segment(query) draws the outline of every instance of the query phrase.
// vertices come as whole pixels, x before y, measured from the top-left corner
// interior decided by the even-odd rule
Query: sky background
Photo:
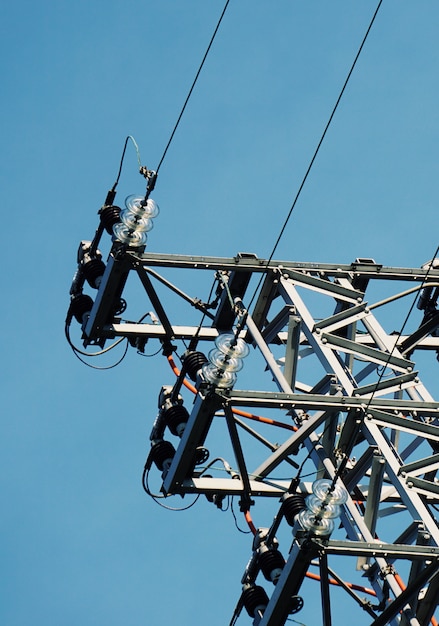
[[[227,625],[240,592],[240,580],[251,551],[251,539],[237,530],[230,512],[221,513],[203,499],[187,512],[164,511],[143,493],[140,480],[161,385],[174,382],[164,357],[145,359],[131,351],[119,367],[103,372],[84,367],[73,355],[62,334],[78,244],[93,237],[99,209],[116,177],[125,136],[134,135],[144,164],[156,168],[223,7],[222,0],[113,1],[18,0],[2,8],[0,47],[2,86],[1,169],[4,228],[1,239],[3,297],[1,347],[3,357],[1,463],[0,623],[6,626],[108,626]],[[162,210],[148,239],[148,251],[228,257],[245,250],[268,258],[378,2],[374,0],[272,0],[231,0],[227,13],[161,170],[154,197]],[[278,250],[275,259],[349,263],[358,257],[370,257],[385,265],[418,267],[431,258],[437,246],[439,101],[437,28],[439,12],[438,0],[385,0]],[[129,145],[119,187],[119,204],[127,194],[144,192],[133,147]],[[296,617],[307,626],[319,624],[319,612],[310,606]],[[437,364],[433,358],[427,385],[437,398]],[[131,296],[142,309],[140,286]],[[342,624],[344,605],[336,607]],[[244,613],[238,624],[251,623]],[[270,517],[255,521],[269,526]]]

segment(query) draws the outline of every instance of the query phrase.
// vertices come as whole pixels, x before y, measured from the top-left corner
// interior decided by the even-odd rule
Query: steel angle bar
[[[320,321],[315,324],[315,329],[323,330],[324,328],[326,332],[332,332],[335,330],[346,327],[357,322],[365,317],[365,316],[370,314],[367,308],[367,303],[363,303],[358,305],[348,308]]]
[[[349,492],[356,486],[360,483],[360,479],[365,476],[366,472],[370,469],[375,452],[379,450],[377,446],[368,446],[361,456],[356,462],[352,469],[348,470],[348,471],[344,477],[344,482],[346,487]]]
[[[234,418],[235,422],[238,426],[244,430],[254,438],[264,445],[273,452],[279,447],[279,444],[274,444],[269,441],[254,429],[244,422],[235,416]],[[297,470],[300,465],[291,459],[287,458],[284,460]]]
[[[267,344],[273,343],[278,334],[287,324],[290,316],[295,314],[294,308],[286,304],[282,308],[272,320],[265,326],[261,332],[263,338]],[[279,342],[279,339],[276,340]]]
[[[129,337],[136,337],[164,339],[168,336],[168,332],[162,324],[134,323],[129,323],[105,325],[102,331],[102,335],[109,338],[113,338],[118,336]],[[172,325],[173,336],[175,340],[183,339],[188,340],[196,336],[200,340],[214,341],[218,335],[217,329],[209,327],[204,327],[200,328],[195,326],[178,326]]]
[[[439,468],[439,454],[435,454],[430,456],[411,463],[406,464],[401,467],[400,473],[409,475],[414,476],[421,473],[425,473]]]
[[[369,347],[348,339],[327,333],[321,333],[321,342],[346,353],[350,353],[359,358],[366,358],[371,361],[379,364],[387,366],[399,371],[409,372],[413,370],[414,364],[413,362],[391,353],[385,352],[379,349]]]
[[[227,425],[235,457],[238,467],[241,480],[243,484],[243,495],[249,498],[251,490],[249,478],[247,471],[244,455],[238,433],[234,416],[230,407],[226,405],[224,409]]]
[[[357,442],[357,439],[360,433],[361,426],[365,417],[365,410],[361,407],[355,409],[351,409],[348,413],[342,427],[340,436],[337,445],[338,450],[346,456],[350,456],[351,451]]]
[[[405,478],[406,484],[409,489],[428,496],[439,496],[439,484],[434,482],[416,477],[415,476],[407,475]]]
[[[292,393],[291,387],[277,363],[272,353],[268,347],[256,325],[249,314],[247,314],[246,321],[246,325],[252,336],[276,382],[280,390],[286,393]]]
[[[363,319],[363,324],[366,330],[372,338],[379,349],[390,354],[393,354],[398,357],[403,358],[396,347],[396,342],[399,335],[396,333],[388,334],[383,328],[374,315],[371,315]]]
[[[378,410],[370,406],[368,409],[368,416],[366,420],[372,419],[377,424],[412,434],[413,436],[420,435],[435,441],[439,441],[439,427],[432,424],[408,418]],[[434,412],[426,406],[425,413],[437,416],[437,408]],[[401,411],[405,411],[403,407]]]
[[[421,626],[428,626],[439,603],[439,574],[435,574],[429,583],[428,587],[423,595],[419,600],[417,615],[420,622]]]
[[[180,484],[178,493],[187,493],[211,495],[219,494],[241,496],[246,487],[240,477],[232,478],[210,478],[212,477],[202,476],[187,478]],[[279,499],[290,488],[291,480],[280,480],[274,479],[261,481],[250,478],[248,482],[252,497],[271,497]]]
[[[160,321],[166,332],[167,339],[174,339],[174,334],[172,326],[161,302],[145,269],[141,265],[137,264],[135,268],[154,309]]]
[[[372,534],[375,535],[376,525],[378,517],[379,507],[382,489],[382,485],[385,467],[385,459],[377,451],[373,457],[365,510],[364,515],[364,521]],[[367,557],[359,557],[357,564],[357,569],[363,569],[363,566],[368,563]]]
[[[381,379],[374,383],[360,387],[354,390],[354,396],[362,396],[362,397],[370,395],[376,396],[376,395],[392,393],[402,390],[410,386],[415,386],[418,381],[417,379],[419,372],[414,371],[407,374],[403,374],[389,378]]]
[[[353,389],[357,386],[349,370],[341,361],[338,355],[328,347],[323,344],[317,334],[313,333],[315,322],[297,291],[290,281],[281,278],[279,288],[285,300],[295,306],[296,310],[302,321],[302,329],[310,345],[314,350],[317,357],[320,361],[326,373],[333,373],[343,387],[347,395],[352,395]]]
[[[363,299],[363,293],[352,288],[345,287],[333,282],[307,274],[299,272],[282,267],[281,271],[282,271],[284,277],[288,276],[288,279],[297,286],[303,287],[328,296],[351,303],[360,303]]]
[[[224,394],[230,401],[232,405],[240,406],[274,408],[289,411],[293,409],[300,409],[306,411],[318,410],[347,412],[352,409],[364,410],[368,405],[368,412],[377,411],[378,418],[382,415],[383,420],[387,415],[392,416],[384,411],[397,411],[420,416],[439,417],[439,402],[428,402],[400,399],[374,398],[370,399],[353,396],[327,395],[308,393],[303,394],[263,391],[253,391],[233,390]]]
[[[431,535],[435,543],[439,546],[439,529],[430,511],[416,491],[407,487],[406,481],[400,476],[400,469],[402,464],[396,457],[393,449],[379,427],[375,420],[370,419],[366,419],[363,425],[363,431],[371,445],[377,445],[386,461],[386,472],[392,484],[398,492],[401,500],[405,505],[414,520],[420,520]]]
[[[160,282],[164,285],[171,291],[187,302],[192,306],[203,313],[206,316],[213,320],[215,317],[206,307],[201,300],[190,296],[183,291],[168,280],[155,271],[150,268],[143,266],[143,270],[147,273],[153,276],[156,280]]]
[[[439,560],[437,558],[423,569],[418,578],[395,598],[389,606],[384,610],[382,614],[373,621],[370,626],[387,626],[389,622],[398,612],[406,607],[424,585],[435,575],[439,568]],[[413,621],[413,618],[409,623],[413,625],[420,622],[417,620]]]
[[[267,458],[253,473],[253,475],[260,477],[268,476],[282,461],[291,454],[294,454],[300,446],[320,424],[326,420],[328,416],[326,412],[320,412],[304,422],[297,432],[292,435],[287,441],[279,446],[276,451]]]
[[[414,520],[403,531],[395,540],[394,543],[399,544],[412,544],[416,541],[416,545],[429,545],[430,537],[423,527],[422,522]],[[428,540],[423,542],[419,541],[421,534],[428,537]]]
[[[208,393],[204,396],[200,393],[196,396],[193,408],[186,425],[183,434],[168,472],[163,480],[162,491],[166,494],[180,493],[185,478],[189,477],[194,467],[194,461],[197,447],[203,445],[215,413],[222,406],[222,398],[214,393]]]
[[[417,350],[421,349],[424,350],[435,350],[439,349],[439,337],[434,337],[428,336],[419,341],[416,345],[414,349]],[[356,333],[355,341],[363,345],[375,346],[375,342],[373,338],[367,333]],[[400,350],[401,343],[409,337],[406,335],[400,335],[396,347]],[[283,333],[280,333],[279,337],[282,341],[283,337]],[[393,338],[394,336],[393,334],[389,335]]]
[[[428,321],[424,323],[413,333],[403,341],[399,345],[402,354],[410,353],[417,345],[421,340],[435,330],[439,325],[439,311],[432,315],[432,316]]]
[[[320,275],[323,274],[329,277],[345,277],[349,279],[353,277],[366,277],[370,279],[391,280],[415,282],[423,283],[428,275],[428,282],[439,279],[439,270],[434,268],[428,270],[420,268],[406,268],[386,266],[379,264],[360,263],[356,262],[349,264],[341,264],[309,262],[301,262],[259,259],[253,255],[249,257],[238,254],[234,257],[218,257],[187,255],[154,253],[146,252],[141,254],[130,252],[130,256],[149,266],[176,267],[199,269],[240,269],[247,268],[251,271],[264,273],[269,269],[277,268],[290,269],[300,272],[312,272]]]
[[[418,578],[424,566],[424,562],[416,560],[412,562],[410,570],[407,584],[410,585]],[[430,535],[424,531],[422,524],[417,524],[417,530],[416,545],[424,546],[429,544],[430,540]],[[418,601],[418,593],[411,602],[413,608],[417,613]],[[410,626],[407,620],[404,615],[401,620],[401,626]],[[430,584],[430,586],[434,585],[433,580]],[[436,597],[436,605],[437,603],[437,595]]]
[[[439,559],[439,547],[429,546],[415,546],[402,544],[386,543],[377,540],[372,542],[337,540],[328,540],[325,544],[325,549],[328,554],[351,556],[379,557],[388,558],[394,560],[398,559],[413,560],[424,560]]]
[[[356,542],[360,536],[366,542],[374,543],[376,538],[372,535],[364,522],[364,519],[358,510],[356,504],[350,496],[342,509],[341,520],[348,537]],[[326,472],[331,479],[336,479],[336,470],[330,458],[326,457],[319,448],[319,439],[315,433],[311,433],[309,438],[304,442],[317,467],[319,459],[323,462]],[[389,563],[384,557],[376,556],[375,561],[380,571],[387,571],[386,580],[392,592],[397,596],[401,591],[398,583],[389,567]],[[381,588],[377,581],[370,581],[381,593]]]
[[[268,271],[266,274],[264,279],[252,313],[252,317],[254,322],[260,330],[265,324],[269,309],[273,301],[277,295],[278,287],[278,273],[275,271]]]
[[[371,617],[376,618],[377,616],[371,606],[370,602],[360,597],[353,589],[350,583],[345,582],[332,568],[328,567],[328,573],[338,584],[362,609],[368,613]]]
[[[290,314],[288,322],[288,335],[285,353],[284,375],[291,388],[294,390],[295,386],[299,353],[301,331],[300,322],[300,317]]]
[[[84,330],[84,345],[87,346],[92,342],[101,339],[101,329],[113,319],[114,315],[114,309],[115,303],[120,297],[126,282],[129,272],[132,268],[131,260],[125,255],[119,255],[116,257],[112,252],[109,257],[107,263],[94,304]],[[104,338],[97,343],[102,346],[105,342]]]
[[[319,555],[320,580],[322,615],[322,626],[332,626],[330,594],[328,565],[327,552],[322,550]]]

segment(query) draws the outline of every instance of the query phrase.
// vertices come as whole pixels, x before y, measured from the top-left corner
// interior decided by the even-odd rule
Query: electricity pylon
[[[162,495],[202,494],[219,507],[224,500],[235,495],[254,535],[250,559],[243,573],[231,624],[237,622],[244,607],[255,626],[280,626],[303,606],[303,583],[313,566],[318,568],[323,626],[332,624],[330,586],[336,583],[374,625],[426,626],[433,623],[439,595],[439,530],[437,520],[439,501],[439,402],[434,401],[422,381],[416,360],[433,362],[439,349],[437,300],[439,292],[439,263],[432,261],[422,268],[385,267],[370,259],[358,259],[349,265],[263,260],[252,254],[238,254],[234,259],[145,253],[143,245],[115,240],[105,265],[94,241],[81,243],[72,289],[68,325],[73,316],[82,324],[83,344],[104,346],[108,340],[123,337],[141,351],[149,340],[158,339],[176,376],[174,384],[163,386],[159,393],[159,411],[151,432],[151,448],[144,471],[161,472]],[[138,323],[122,321],[124,287],[130,274],[136,275],[145,293],[145,307],[152,311]],[[418,298],[416,330],[395,332],[395,312]],[[252,508],[260,498],[267,498],[274,508],[274,521],[265,528],[257,528],[251,519]],[[210,303],[186,292],[188,271],[191,285],[214,285]],[[363,587],[345,581],[347,571],[363,579],[372,600],[365,600],[357,591]],[[173,355],[184,340],[186,346],[178,370]],[[278,536],[287,529],[291,542],[280,551]],[[343,577],[333,569],[332,559],[343,556]],[[82,291],[86,281],[97,290],[94,301]],[[111,222],[118,222],[118,213],[107,206]],[[216,466],[207,459],[214,449]],[[276,444],[268,437],[276,427]],[[251,390],[240,385],[251,380]],[[185,397],[194,394],[193,403]]]

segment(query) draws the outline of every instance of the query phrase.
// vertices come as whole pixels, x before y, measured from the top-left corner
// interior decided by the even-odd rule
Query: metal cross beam
[[[433,399],[422,380],[422,358],[439,354],[438,312],[433,311],[429,318],[416,310],[418,329],[406,334],[395,332],[392,305],[417,298],[421,310],[426,297],[439,285],[439,268],[387,268],[370,259],[358,259],[350,264],[309,263],[258,259],[253,253],[227,258],[142,253],[114,242],[88,319],[82,326],[84,344],[104,345],[109,338],[126,337],[132,343],[158,341],[177,376],[168,404],[159,407],[159,419],[165,420],[158,432],[174,438],[175,454],[163,447],[172,458],[160,459],[163,495],[205,494],[215,504],[227,496],[241,497],[241,509],[247,516],[258,498],[266,498],[275,508],[273,516],[257,523],[270,525],[263,549],[253,546],[252,573],[243,576],[250,589],[244,597],[262,593],[253,587],[262,576],[271,581],[268,563],[277,560],[276,584],[254,614],[253,626],[283,626],[292,610],[291,597],[301,595],[311,562],[317,559],[320,568],[323,626],[331,625],[331,585],[338,584],[353,608],[374,625],[426,625],[434,614],[438,599],[439,533],[436,508],[439,501],[439,402]],[[304,495],[311,494],[320,477],[348,493],[332,534],[319,538],[303,523]],[[144,315],[130,311],[129,320],[114,314],[131,272],[144,293],[144,308],[151,308],[155,321],[144,321]],[[225,370],[230,369],[238,339],[252,348],[236,383],[222,384]],[[279,561],[275,536],[290,537],[294,536],[285,561]],[[373,606],[353,591],[363,586],[376,595]],[[206,376],[202,365],[210,359],[217,369],[213,384]],[[323,501],[313,518],[317,528],[329,504]],[[167,422],[186,414],[181,407],[193,402],[192,408],[177,427]],[[199,295],[208,293],[213,280],[215,301],[204,302]],[[221,353],[221,337],[231,332],[232,343]],[[341,577],[331,563],[342,558],[346,564]],[[180,374],[173,360],[174,352],[181,357],[183,370]],[[216,341],[220,355],[208,356]],[[188,295],[187,280],[178,281],[189,274],[192,293]],[[218,463],[207,463],[207,448]],[[349,566],[354,583],[345,582]],[[388,286],[388,295],[382,300],[382,285]],[[245,308],[250,299],[254,304],[252,311]]]

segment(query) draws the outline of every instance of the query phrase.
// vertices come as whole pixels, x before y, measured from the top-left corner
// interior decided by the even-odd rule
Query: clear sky
[[[240,580],[251,551],[251,538],[237,531],[231,512],[221,513],[203,499],[187,512],[164,511],[143,493],[140,480],[160,386],[174,382],[164,357],[142,358],[132,351],[118,368],[102,372],[86,368],[74,357],[62,335],[79,240],[93,238],[98,211],[116,177],[125,136],[134,135],[145,166],[156,168],[224,4],[222,0],[39,1],[17,0],[3,6],[0,30],[2,91],[1,170],[4,225],[1,241],[3,298],[2,317],[2,433],[0,446],[1,484],[0,623],[9,626],[167,626],[172,624],[226,626],[240,592]],[[229,256],[245,251],[268,257],[375,9],[378,0],[231,0],[226,16],[160,172],[154,197],[162,209],[147,243],[150,252]],[[382,8],[277,252],[276,259],[349,263],[358,257],[371,257],[384,265],[420,267],[437,248],[439,101],[437,28],[439,12],[438,0],[384,0]],[[119,186],[119,197],[145,190],[131,144]],[[320,619],[310,606],[297,620],[312,626]],[[437,397],[437,370],[428,379],[430,392]],[[245,614],[238,623],[251,623]]]

